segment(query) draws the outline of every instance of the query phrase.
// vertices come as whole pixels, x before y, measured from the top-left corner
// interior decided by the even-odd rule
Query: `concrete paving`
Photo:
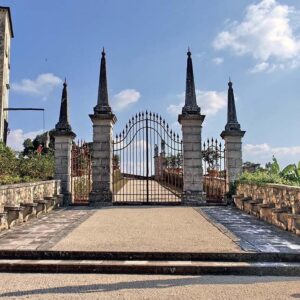
[[[300,278],[274,277],[250,277],[228,276],[170,276],[148,275],[116,275],[82,274],[77,275],[69,274],[5,274],[1,274],[0,287],[0,299],[7,299],[117,299],[223,299],[268,299],[273,300],[296,299],[300,299]]]
[[[300,238],[291,233],[286,232],[231,207],[211,207],[193,208],[177,206],[173,207],[151,206],[123,206],[99,209],[76,207],[56,210],[38,219],[34,219],[12,229],[4,231],[0,234],[0,250],[12,249],[17,250],[46,250],[50,249],[65,250],[132,251],[172,251],[203,252],[207,251],[216,252],[236,252],[240,251],[263,252],[287,252],[300,253]]]
[[[94,251],[170,251],[178,252],[182,251],[195,252],[237,252],[241,251],[234,241],[224,234],[191,207],[162,207],[114,207],[104,208],[96,212],[55,245],[51,250],[71,250]]]

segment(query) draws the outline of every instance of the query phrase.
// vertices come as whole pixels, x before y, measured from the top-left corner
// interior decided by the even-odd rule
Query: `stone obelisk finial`
[[[235,103],[234,92],[232,86],[233,85],[231,81],[232,80],[229,80],[228,85],[228,100],[227,119],[227,123],[225,127],[225,131],[238,130],[240,130],[240,124],[238,123],[236,109]]]
[[[67,85],[66,78],[63,84],[63,87],[61,101],[60,111],[59,120],[55,127],[56,131],[67,132],[72,132],[72,130],[71,126],[69,122],[68,103],[67,89]]]
[[[112,112],[111,108],[109,104],[108,95],[107,81],[106,66],[106,64],[105,51],[103,47],[102,53],[100,69],[99,85],[98,90],[98,95],[97,104],[94,108],[94,113],[97,114],[111,114]]]
[[[186,81],[185,100],[185,104],[182,110],[182,114],[200,114],[200,108],[197,104],[195,86],[194,80],[193,67],[190,48],[188,48],[187,56],[187,60]]]

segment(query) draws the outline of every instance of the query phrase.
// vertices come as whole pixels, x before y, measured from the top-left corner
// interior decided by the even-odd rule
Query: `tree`
[[[32,140],[29,138],[27,139],[23,142],[24,151],[23,149],[23,156],[29,156],[33,154],[35,149],[34,150],[34,146]]]
[[[49,132],[45,132],[41,134],[36,136],[33,140],[29,139],[29,138],[25,140],[23,144],[24,148],[23,152],[23,156],[29,156],[36,152],[40,145],[42,145],[42,154],[45,154],[49,152],[49,150],[51,154],[54,150],[54,135],[53,137],[54,130],[50,130]],[[49,139],[49,143],[48,148],[46,144],[47,139]]]

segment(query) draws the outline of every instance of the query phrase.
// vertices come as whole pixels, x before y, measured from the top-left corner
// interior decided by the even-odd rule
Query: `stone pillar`
[[[221,135],[225,142],[225,158],[226,178],[227,188],[229,188],[230,184],[234,182],[239,176],[242,172],[242,163],[243,165],[242,156],[242,139],[246,131],[223,131]]]
[[[61,180],[61,191],[64,196],[64,205],[68,205],[72,203],[71,177],[71,157],[72,143],[76,135],[72,130],[72,128],[69,122],[68,104],[67,85],[66,80],[63,85],[63,89],[62,93],[60,111],[59,120],[55,127],[53,135],[55,139],[55,179]]]
[[[225,158],[226,176],[227,190],[229,190],[231,183],[235,183],[234,182],[242,172],[242,139],[246,131],[242,131],[239,123],[237,117],[235,102],[233,87],[233,82],[232,84],[231,79],[228,83],[228,97],[227,118],[227,122],[225,126],[225,130],[221,134],[222,139],[224,139],[225,143]]]
[[[71,178],[71,155],[72,145],[73,139],[77,136],[73,133],[61,132],[54,132],[55,144],[55,179],[60,180],[61,182],[61,192],[64,196],[64,205],[70,205],[72,202]]]
[[[112,147],[113,135],[113,126],[116,121],[115,115],[111,114],[94,114],[89,116],[93,123],[93,136],[92,159],[92,177],[93,179],[92,190],[90,194],[90,204],[95,206],[100,205],[112,205],[112,186],[113,182],[112,178],[113,174],[113,151]]]
[[[204,203],[205,199],[203,191],[203,176],[202,159],[201,136],[202,124],[205,117],[199,113],[200,114],[183,114],[179,115],[179,122],[182,126],[183,154],[183,199],[182,197],[183,204],[190,205],[198,205]]]

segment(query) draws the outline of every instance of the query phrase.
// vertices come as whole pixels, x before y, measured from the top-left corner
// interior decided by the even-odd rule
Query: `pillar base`
[[[89,202],[90,206],[111,206],[112,204],[112,193],[109,191],[91,191],[89,195]]]
[[[72,205],[72,193],[68,192],[64,192],[66,193],[63,193],[63,204],[64,208],[66,206]]]
[[[182,204],[188,206],[201,206],[206,204],[206,196],[205,192],[201,191],[184,191],[182,195]]]

